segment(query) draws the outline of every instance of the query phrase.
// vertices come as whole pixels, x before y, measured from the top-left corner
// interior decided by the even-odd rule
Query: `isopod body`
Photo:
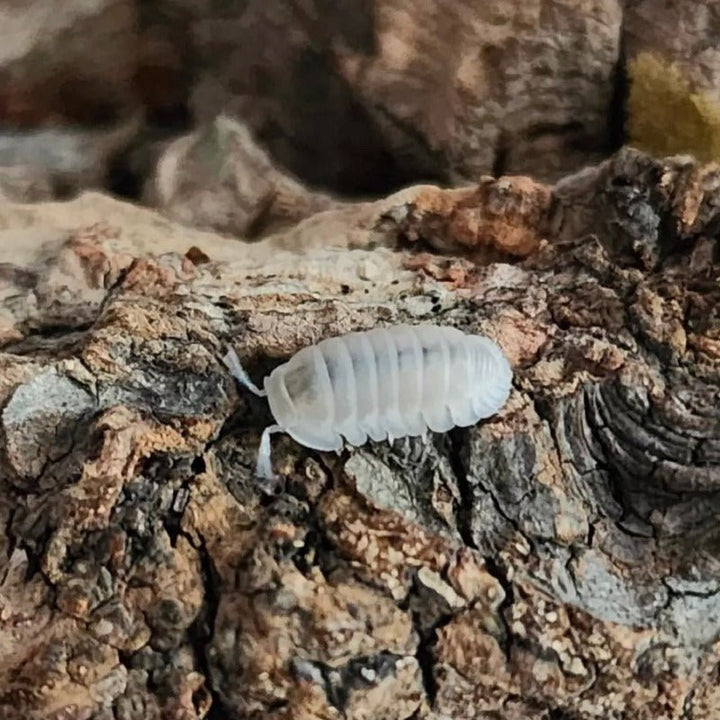
[[[323,451],[341,450],[344,438],[351,445],[360,446],[369,440],[379,441],[408,436],[424,436],[427,431],[444,432],[455,426],[469,426],[496,413],[506,402],[511,388],[512,370],[500,347],[488,338],[464,333],[452,327],[429,325],[398,325],[329,338],[300,350],[287,362],[273,370],[264,380],[264,392],[252,385],[232,350],[225,359],[236,378],[259,395],[266,395],[276,423],[264,431],[258,461],[258,475],[271,479],[269,434],[284,431],[304,446]]]

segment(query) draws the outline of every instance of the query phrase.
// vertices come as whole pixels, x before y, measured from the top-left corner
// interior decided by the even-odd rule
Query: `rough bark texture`
[[[276,718],[711,719],[719,714],[720,593],[717,518],[720,507],[720,301],[718,227],[719,169],[625,153],[549,188],[521,178],[486,179],[477,187],[448,191],[419,186],[380,202],[334,209],[306,219],[290,231],[247,245],[173,225],[152,213],[92,194],[65,205],[0,205],[0,269],[3,279],[0,369],[0,718]],[[430,446],[373,444],[335,456],[308,451],[280,435],[274,445],[274,463],[286,480],[281,494],[261,494],[252,473],[260,431],[270,420],[264,403],[235,386],[219,359],[232,343],[256,380],[303,345],[328,336],[387,323],[427,320],[488,334],[502,345],[516,369],[513,394],[501,414],[472,428],[433,437]]]

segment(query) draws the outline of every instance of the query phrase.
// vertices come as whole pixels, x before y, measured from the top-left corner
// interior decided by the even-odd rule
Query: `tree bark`
[[[380,202],[345,206],[312,216],[290,230],[250,245],[177,226],[149,212],[91,194],[65,205],[0,206],[2,295],[0,374],[0,718],[380,718],[487,719],[715,718],[720,711],[717,640],[720,632],[717,517],[720,505],[720,311],[717,168],[625,151],[550,188],[522,178],[487,179],[462,190],[414,187]],[[232,344],[256,381],[300,348],[325,337],[391,323],[429,321],[489,335],[504,348],[515,370],[513,395],[498,415],[474,427],[434,436],[431,443],[370,444],[335,455],[309,451],[282,435],[274,439],[273,460],[285,483],[277,496],[264,496],[252,474],[261,429],[272,421],[265,403],[237,387],[219,359]]]

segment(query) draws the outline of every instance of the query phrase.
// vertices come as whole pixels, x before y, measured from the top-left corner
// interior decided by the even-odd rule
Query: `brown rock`
[[[551,180],[596,158],[606,147],[621,36],[622,6],[617,0],[601,0],[478,4],[452,0],[409,4],[401,0],[342,3],[305,3],[302,8],[265,0],[204,11],[184,0],[165,0],[165,12],[193,38],[197,71],[190,102],[197,117],[207,122],[223,111],[245,122],[280,164],[311,185],[345,193],[380,193],[414,181],[448,180],[472,183],[495,169]]]
[[[0,89],[0,121],[5,125],[29,128],[55,122],[86,125],[115,121],[127,117],[130,109],[137,107],[133,85],[137,53],[136,18],[135,3],[131,0],[102,0],[90,4],[77,0],[50,5],[43,0],[30,0],[20,3],[4,3],[0,10]]]
[[[312,193],[294,179],[280,172],[242,124],[221,116],[205,128],[175,142],[165,151],[158,164],[148,195],[168,217],[182,223],[221,233],[251,238],[295,224],[301,219],[341,204],[328,196]]]
[[[127,147],[140,128],[141,120],[138,115],[113,125],[97,128],[85,128],[74,125],[54,127],[50,126],[28,130],[5,130],[0,133],[0,164],[3,176],[10,179],[30,167],[35,177],[45,186],[43,194],[66,198],[88,188],[98,189],[107,185],[112,164],[118,154]],[[1,182],[10,188],[4,192],[8,200],[21,201],[34,200],[33,194],[18,195],[18,189],[5,180]]]
[[[50,200],[53,195],[52,185],[47,173],[36,167],[19,165],[14,165],[10,167],[0,167],[0,199],[13,202],[34,202],[42,200]]]

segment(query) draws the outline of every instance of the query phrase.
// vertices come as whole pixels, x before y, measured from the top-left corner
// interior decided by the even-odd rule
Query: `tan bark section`
[[[180,227],[151,213],[92,194],[67,204],[0,205],[2,294],[0,400],[0,717],[5,718],[429,718],[715,718],[720,710],[717,682],[720,627],[717,539],[720,478],[720,293],[717,239],[718,168],[625,153],[549,188],[519,177],[488,180],[466,189],[411,188],[385,200],[330,209],[250,246]],[[496,338],[515,365],[514,389],[505,409],[486,422],[421,443],[371,444],[336,456],[310,452],[282,435],[274,441],[274,464],[286,481],[278,496],[264,497],[252,476],[260,430],[271,421],[263,402],[236,387],[219,358],[232,344],[256,380],[301,347],[329,336],[392,322],[443,322]]]

